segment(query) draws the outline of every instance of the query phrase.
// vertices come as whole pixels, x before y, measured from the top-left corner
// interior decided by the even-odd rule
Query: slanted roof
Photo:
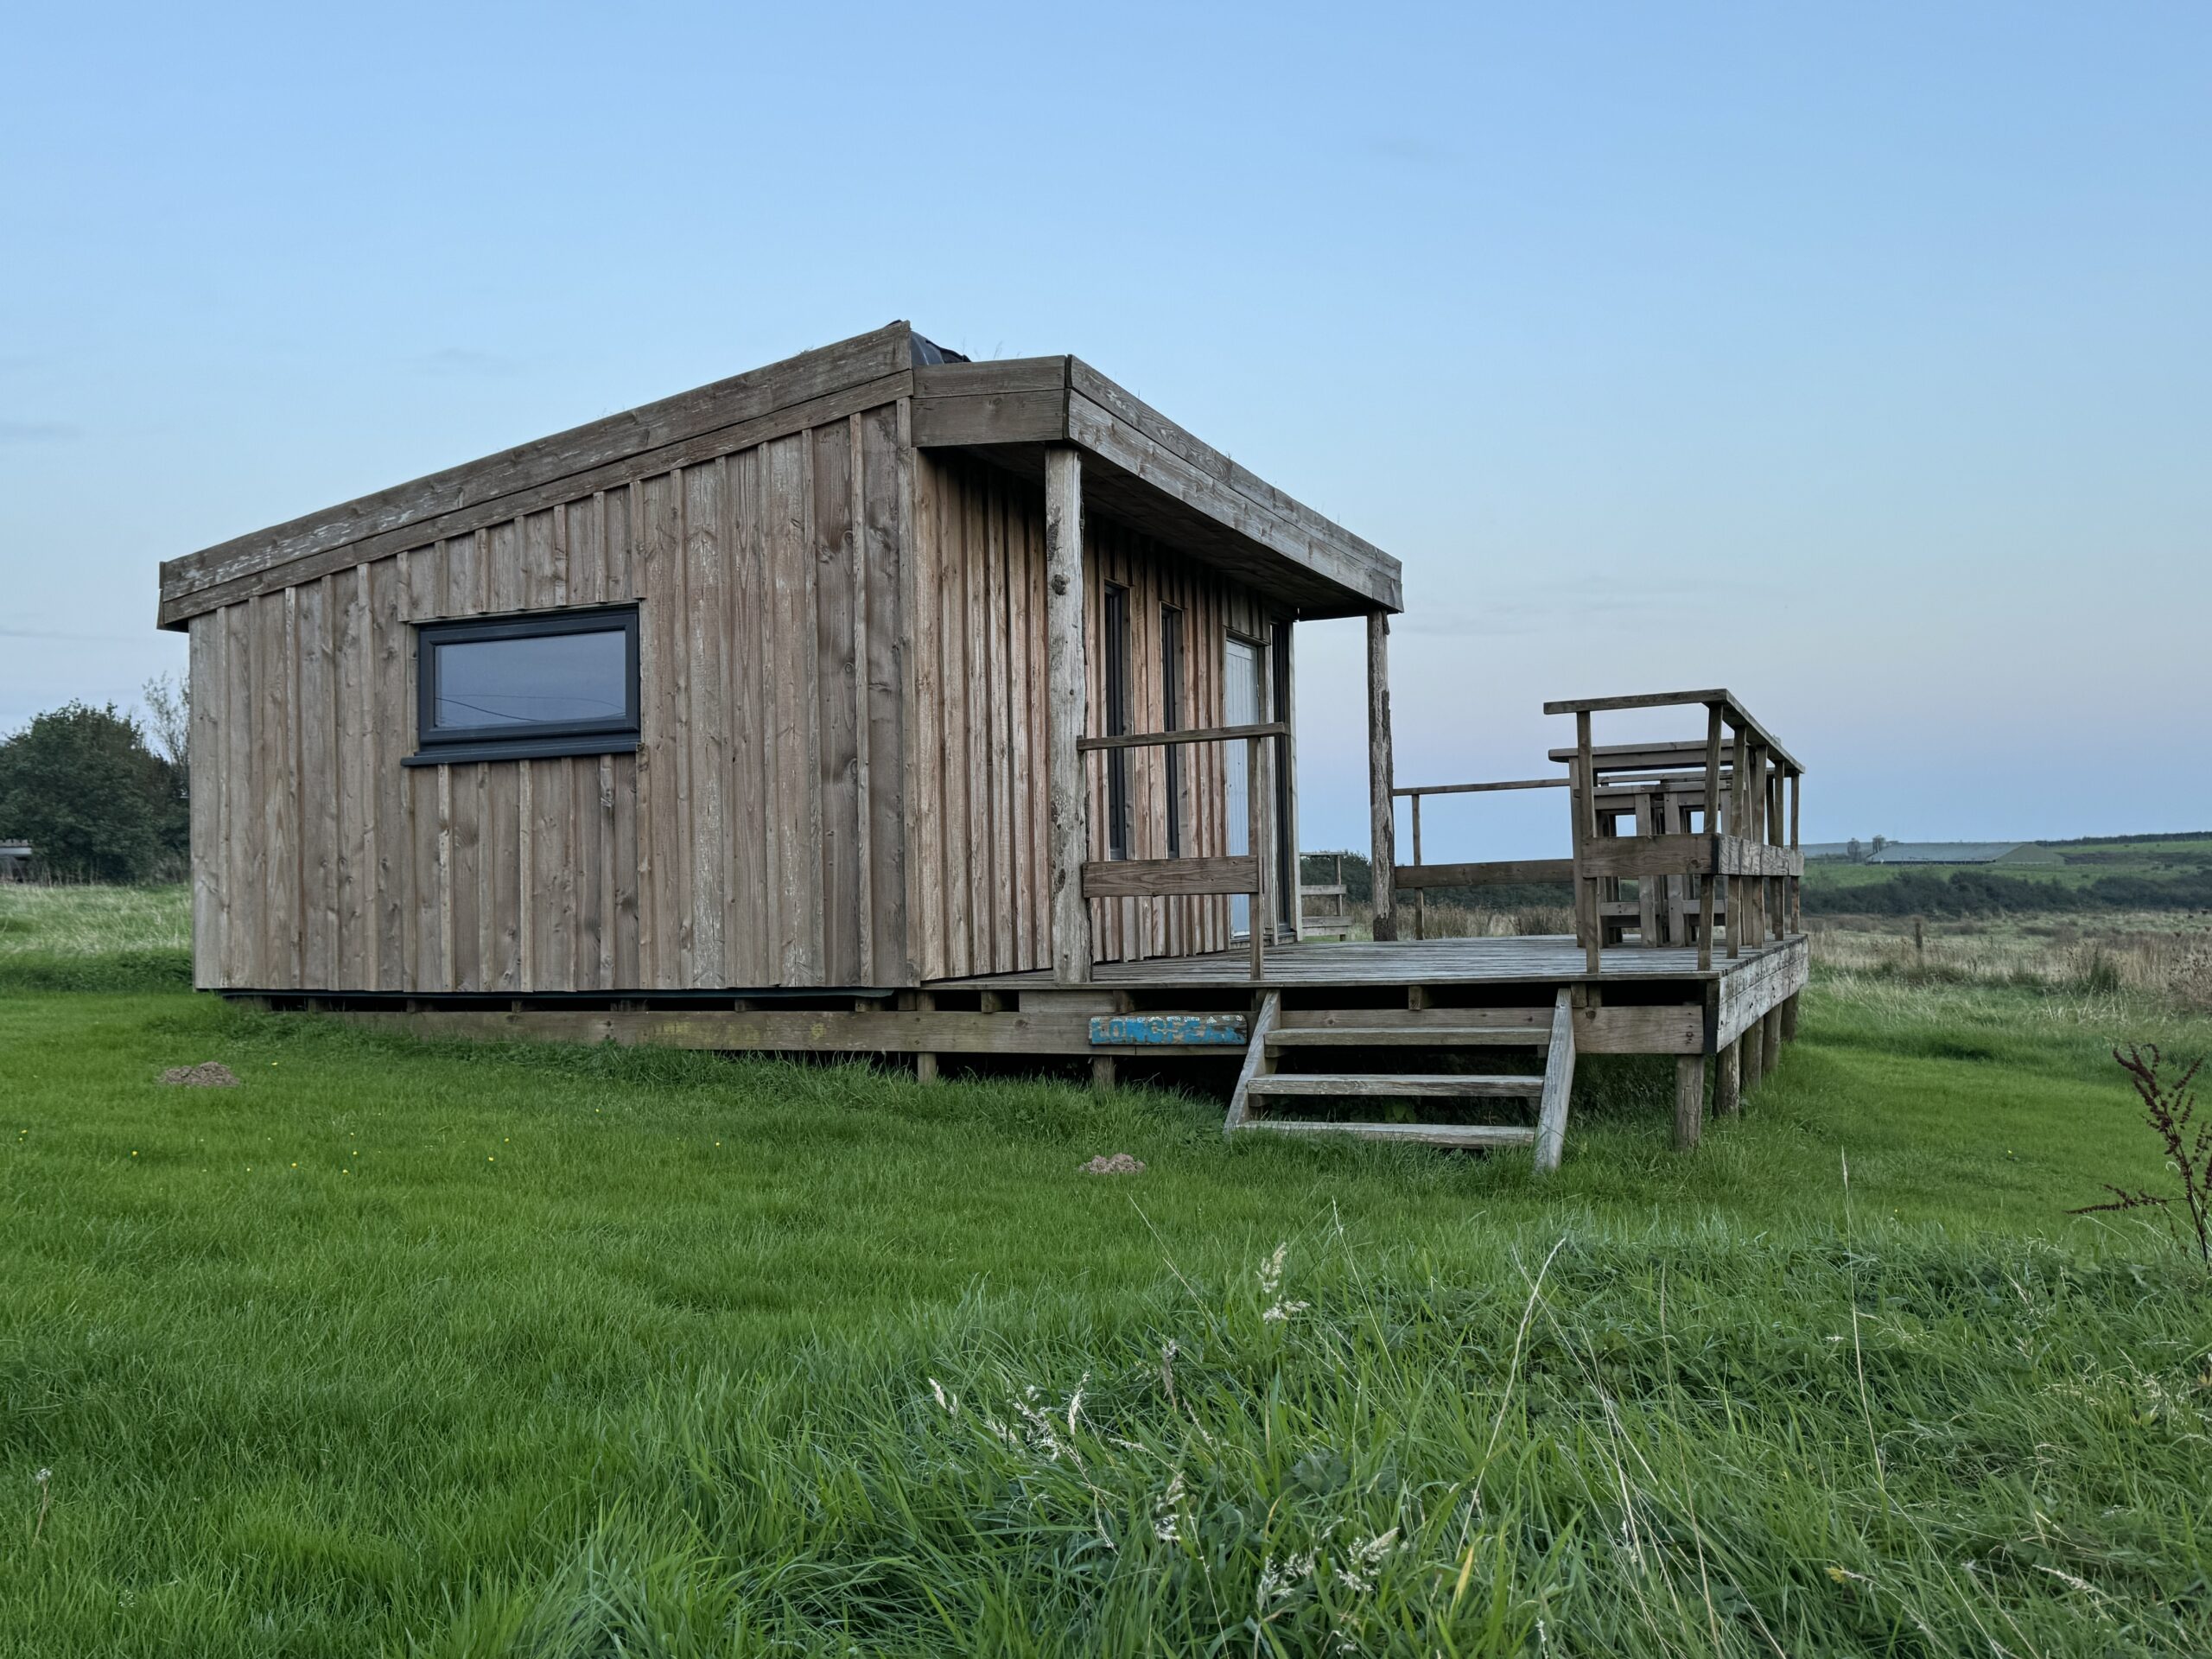
[[[1243,469],[1071,356],[974,364],[935,346],[902,322],[212,546],[162,565],[159,626],[174,629],[218,607],[561,502],[659,467],[687,465],[806,425],[911,397],[918,445],[969,449],[1016,472],[1041,476],[1046,446],[1069,443],[1083,449],[1085,502],[1256,587],[1313,618],[1402,609],[1399,562]]]

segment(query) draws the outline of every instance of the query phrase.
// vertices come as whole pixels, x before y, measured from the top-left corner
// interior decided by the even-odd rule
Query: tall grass
[[[0,882],[0,989],[124,990],[188,987],[191,982],[189,887],[183,884],[142,887]]]
[[[1113,1330],[1008,1338],[1001,1313],[978,1300],[905,1333],[874,1355],[810,1346],[774,1372],[670,1378],[618,1445],[628,1488],[542,1573],[491,1573],[423,1653],[459,1656],[767,1651],[1326,1654],[2194,1653],[2208,1637],[2196,1533],[2208,1413],[2202,1322],[2184,1297],[2145,1296],[2124,1262],[2087,1263],[2042,1248],[1837,1228],[1758,1237],[1726,1226],[1614,1225],[1574,1216],[1480,1239],[1452,1258],[1351,1249],[1318,1217],[1277,1281],[1266,1258],[1227,1281],[1173,1277]]]
[[[1967,922],[1914,927],[1910,921],[1809,921],[1808,932],[1815,963],[1855,975],[1897,977],[1913,983],[1997,983],[2088,994],[2134,993],[2202,1010],[2212,1010],[2212,918],[2196,916],[2124,917],[2098,927],[2028,920],[1993,923]]]

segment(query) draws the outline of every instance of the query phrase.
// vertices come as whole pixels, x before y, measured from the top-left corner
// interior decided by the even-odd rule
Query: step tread
[[[1534,1098],[1542,1094],[1545,1080],[1542,1075],[1520,1076],[1438,1074],[1342,1073],[1338,1074],[1275,1074],[1252,1077],[1246,1085],[1249,1094],[1283,1096],[1370,1096],[1392,1097],[1424,1096],[1496,1096]]]
[[[1269,1048],[1318,1046],[1487,1046],[1538,1049],[1548,1046],[1548,1030],[1458,1026],[1409,1027],[1391,1025],[1306,1027],[1272,1032],[1266,1039]]]
[[[1450,1125],[1427,1123],[1339,1122],[1273,1119],[1249,1119],[1239,1127],[1239,1131],[1262,1130],[1287,1134],[1346,1135],[1371,1139],[1464,1147],[1516,1147],[1533,1145],[1537,1135],[1533,1128],[1503,1125]]]
[[[1281,1011],[1276,1028],[1282,1031],[1351,1028],[1451,1029],[1485,1029],[1548,1034],[1553,1020],[1553,1009],[1529,1007],[1453,1007],[1418,1009],[1392,1008],[1292,1009]]]

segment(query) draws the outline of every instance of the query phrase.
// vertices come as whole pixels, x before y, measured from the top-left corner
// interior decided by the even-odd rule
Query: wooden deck
[[[1572,935],[1401,941],[1317,941],[1266,948],[1262,978],[1251,978],[1249,954],[1242,950],[1184,957],[1099,963],[1093,966],[1090,984],[1108,989],[1250,989],[1353,986],[1523,982],[1536,986],[1602,982],[1611,980],[1718,981],[1742,972],[1769,957],[1802,948],[1800,935],[1745,950],[1735,958],[1716,954],[1710,968],[1700,969],[1695,948],[1609,947],[1603,950],[1599,973],[1589,973],[1584,949]],[[931,982],[932,989],[1043,991],[1055,985],[1049,969],[1025,972],[960,977]]]

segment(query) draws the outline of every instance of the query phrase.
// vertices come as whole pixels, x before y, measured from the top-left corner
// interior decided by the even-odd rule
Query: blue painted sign
[[[1151,1014],[1093,1015],[1089,1022],[1089,1040],[1093,1046],[1242,1046],[1247,1043],[1247,1017],[1242,1014]]]

